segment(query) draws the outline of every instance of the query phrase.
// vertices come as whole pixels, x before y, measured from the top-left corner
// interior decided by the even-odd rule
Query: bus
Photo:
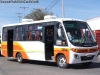
[[[88,66],[94,62],[92,61],[97,61],[98,59],[98,54],[99,50],[98,49],[98,45],[95,38],[93,33],[91,29],[87,23],[85,21],[77,19],[67,18],[58,18],[54,16],[46,16],[45,15],[44,20],[34,21],[25,22],[25,19],[23,22],[19,23],[6,25],[2,26],[1,37],[1,53],[4,57],[16,59],[18,63],[20,63],[24,62],[24,60],[44,61],[49,62],[53,62],[57,63],[58,67],[62,68],[66,68],[70,65],[68,64],[81,64],[84,66]]]

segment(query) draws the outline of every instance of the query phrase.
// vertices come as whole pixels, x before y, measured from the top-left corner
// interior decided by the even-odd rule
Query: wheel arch
[[[17,54],[21,52],[17,52],[15,56],[15,58],[17,58]]]
[[[60,55],[62,55],[66,56],[62,53],[58,53],[55,58],[55,61],[57,61],[57,57]]]

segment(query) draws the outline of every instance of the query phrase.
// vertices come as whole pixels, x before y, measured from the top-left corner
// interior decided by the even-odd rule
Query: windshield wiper
[[[93,42],[93,40],[87,36],[86,39],[87,37],[87,42],[91,41],[92,44]]]

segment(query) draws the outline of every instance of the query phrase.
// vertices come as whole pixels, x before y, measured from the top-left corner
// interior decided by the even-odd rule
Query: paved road
[[[98,61],[93,63],[90,67],[86,68],[88,67],[84,67],[79,64],[75,65],[70,65],[70,67],[66,69],[62,69],[58,67],[57,66],[55,63],[39,62],[37,61],[28,61],[22,64],[16,62],[16,60],[8,61],[7,58],[3,57],[0,57],[0,75],[100,75],[100,56],[98,60]]]

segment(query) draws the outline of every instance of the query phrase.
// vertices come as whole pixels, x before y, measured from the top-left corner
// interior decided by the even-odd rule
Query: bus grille
[[[92,60],[94,56],[94,55],[90,56],[81,56],[81,61]]]

